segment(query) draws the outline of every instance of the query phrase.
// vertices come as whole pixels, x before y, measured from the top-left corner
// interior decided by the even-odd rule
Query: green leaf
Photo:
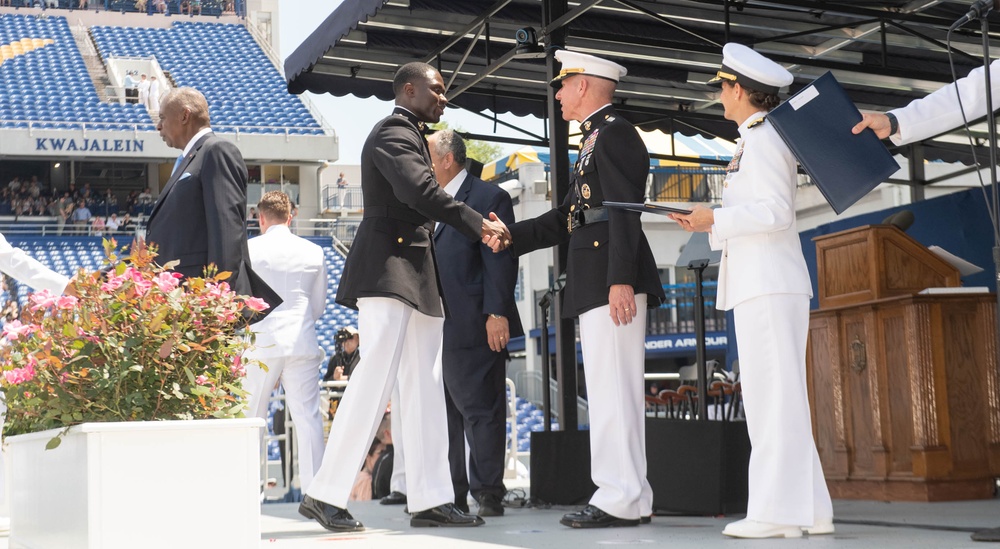
[[[48,441],[45,447],[46,450],[52,450],[60,446],[61,442],[61,434],[54,437]]]

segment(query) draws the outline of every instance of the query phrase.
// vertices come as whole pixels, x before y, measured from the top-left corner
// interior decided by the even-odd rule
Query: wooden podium
[[[814,434],[830,491],[833,498],[927,501],[993,498],[995,477],[1000,476],[1000,385],[998,381],[995,294],[917,293],[926,288],[959,287],[958,271],[894,226],[866,226],[816,238],[819,308],[810,314],[807,373]]]

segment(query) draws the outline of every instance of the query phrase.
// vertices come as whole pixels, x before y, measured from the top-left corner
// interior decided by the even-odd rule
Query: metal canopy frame
[[[490,118],[497,123],[521,131],[523,139],[471,134],[470,138],[550,147],[553,204],[559,204],[568,191],[568,130],[558,113],[553,91],[547,84],[556,69],[547,48],[563,47],[612,59],[629,69],[616,94],[616,109],[641,129],[736,140],[737,126],[724,118],[714,90],[706,85],[721,64],[721,44],[732,41],[747,44],[787,67],[795,77],[790,94],[831,70],[860,109],[883,111],[904,105],[952,80],[944,42],[949,25],[969,10],[970,0],[537,0],[345,0],[284,63],[289,91],[393,99],[391,83],[395,70],[405,62],[422,60],[437,67],[448,83],[450,104]],[[561,393],[555,404],[564,427],[576,425],[576,352],[572,320],[557,322],[557,377]],[[972,164],[966,137],[946,134],[898,151],[914,158]],[[961,77],[980,64],[980,33],[976,29],[956,31],[953,44],[956,73]],[[532,131],[498,120],[498,113],[541,118],[542,131]],[[925,180],[919,168],[908,179],[915,197],[922,197],[923,186],[945,179]],[[981,158],[987,158],[983,124],[973,127]],[[538,42],[517,43],[515,32],[531,27]],[[566,249],[562,246],[555,254],[556,273],[564,265]],[[702,159],[672,157],[696,163]]]
[[[543,47],[553,45],[609,57],[630,70],[619,87],[616,108],[643,129],[736,140],[736,126],[724,119],[712,89],[704,85],[721,63],[721,44],[731,40],[748,44],[788,67],[797,78],[789,91],[793,93],[828,70],[833,72],[861,109],[885,110],[903,105],[952,80],[943,43],[948,26],[968,10],[970,0],[884,0],[880,1],[762,0],[576,0],[548,24],[542,17],[555,0],[346,0],[286,62],[290,90],[377,97],[391,101],[391,76],[400,64],[419,59],[437,66],[447,80],[452,104],[472,112],[497,114],[506,113],[547,118],[548,87]],[[924,158],[971,163],[971,155],[954,134],[924,142]],[[979,35],[975,29],[956,33],[955,62],[959,77],[978,65]],[[474,134],[472,138],[551,147],[544,121],[540,131],[505,124],[522,132],[523,139]],[[539,46],[517,44],[514,32],[527,27],[535,28]],[[563,42],[550,40],[556,30],[566,33]]]

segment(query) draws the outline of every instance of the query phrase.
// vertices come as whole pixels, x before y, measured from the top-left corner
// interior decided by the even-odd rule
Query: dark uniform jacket
[[[485,325],[489,313],[507,317],[511,339],[524,334],[514,299],[518,262],[508,250],[494,253],[479,240],[470,241],[451,226],[439,224],[434,235],[435,246],[439,253],[437,259],[449,313],[443,329],[443,346],[445,350],[479,347],[489,347]],[[484,215],[494,211],[504,223],[509,225],[515,222],[510,194],[497,186],[488,184],[469,174],[455,194],[455,198]]]
[[[397,299],[426,315],[440,317],[444,315],[431,235],[434,227],[433,220],[444,222],[456,228],[469,239],[481,240],[482,215],[465,205],[454,200],[440,188],[432,173],[428,146],[421,133],[423,123],[407,110],[397,107],[391,115],[376,124],[363,146],[361,161],[364,214],[345,264],[336,299],[337,303],[356,310],[359,297],[387,297]]]
[[[649,158],[644,144],[634,127],[618,115],[610,105],[592,115],[581,124],[583,135],[578,160],[571,175],[571,186],[567,197],[559,207],[533,219],[522,221],[511,226],[512,248],[517,255],[569,241],[566,284],[563,296],[562,316],[567,319],[608,304],[610,285],[627,284],[633,286],[635,293],[647,293],[647,307],[657,307],[665,297],[650,247],[642,230],[639,213],[616,209],[606,209],[607,221],[590,223],[571,230],[571,219],[579,210],[602,208],[603,201],[642,202],[649,168]]]

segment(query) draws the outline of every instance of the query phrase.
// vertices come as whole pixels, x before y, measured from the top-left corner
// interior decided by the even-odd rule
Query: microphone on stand
[[[964,16],[960,18],[951,26],[951,30],[955,30],[969,22],[986,17],[991,10],[995,9],[1000,1],[996,0],[975,0],[970,7],[969,11]]]

